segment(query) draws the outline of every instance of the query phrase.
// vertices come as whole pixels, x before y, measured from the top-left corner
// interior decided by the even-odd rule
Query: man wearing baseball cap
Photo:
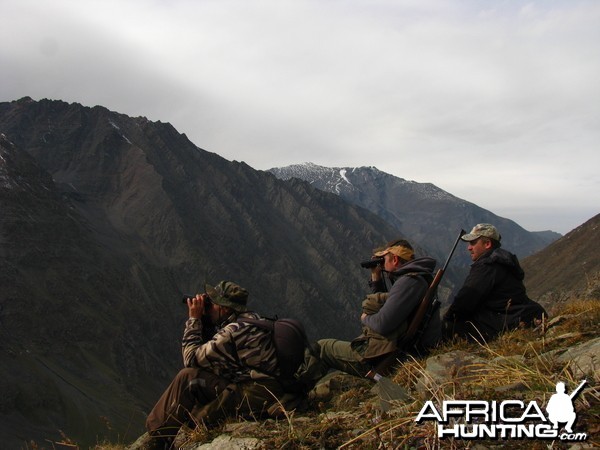
[[[547,314],[543,307],[529,298],[523,283],[524,273],[516,256],[500,247],[501,235],[493,225],[485,223],[475,225],[470,233],[464,235],[460,238],[467,243],[467,248],[473,262],[469,273],[462,287],[455,296],[443,319],[444,338],[461,337],[477,341],[493,339],[506,330],[535,325]]]
[[[339,370],[363,378],[390,355],[395,355],[408,327],[410,319],[423,297],[433,278],[433,271],[436,265],[435,259],[428,257],[415,258],[414,249],[408,241],[401,239],[389,242],[384,248],[373,251],[373,257],[380,262],[371,266],[371,277],[370,284],[372,291],[363,301],[360,319],[362,327],[362,334],[351,341],[335,339],[322,339],[317,342],[316,347],[319,358],[319,363],[324,374],[331,369]],[[424,332],[418,348],[407,349],[407,353],[424,354],[441,340],[441,319],[437,310]],[[392,285],[388,290],[382,274],[386,273]]]

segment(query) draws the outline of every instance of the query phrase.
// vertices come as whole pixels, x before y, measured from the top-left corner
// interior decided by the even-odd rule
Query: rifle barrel
[[[447,258],[443,267],[444,272],[445,271],[450,261],[457,246],[461,239],[466,233],[467,232],[463,229],[462,228],[455,242],[450,253]]]

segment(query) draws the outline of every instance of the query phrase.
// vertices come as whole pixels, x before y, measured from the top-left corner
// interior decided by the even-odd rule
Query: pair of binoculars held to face
[[[360,263],[361,267],[366,268],[373,268],[384,263],[384,257],[378,257],[368,260],[364,261]]]
[[[210,298],[207,294],[204,298],[204,305],[205,311],[209,310],[212,304],[212,302]],[[196,298],[196,295],[186,294],[184,294],[182,298],[182,303],[187,304],[188,299],[191,299]]]

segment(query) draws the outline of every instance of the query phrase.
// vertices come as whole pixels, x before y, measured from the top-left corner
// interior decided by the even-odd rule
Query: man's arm
[[[204,344],[202,336],[203,328],[202,321],[195,318],[189,318],[186,322],[182,340],[182,354],[184,367],[198,367],[198,365],[195,361],[195,357],[194,355],[197,348]]]
[[[183,348],[183,358],[185,367],[202,367],[210,369],[216,373],[220,373],[223,368],[238,364],[235,358],[236,353],[235,346],[233,343],[232,330],[238,324],[229,324],[217,332],[212,339],[204,343],[200,340],[191,340],[187,345],[184,343]],[[186,326],[186,332],[184,332],[184,342],[188,331],[194,336],[197,332],[192,328],[193,326]]]
[[[453,302],[444,316],[444,320],[450,320],[470,317],[479,307],[485,300],[493,289],[495,278],[495,270],[493,265],[487,264],[472,265],[470,272],[461,288],[454,298]]]
[[[184,367],[198,367],[194,360],[193,354],[197,348],[203,344],[203,327],[202,320],[205,310],[205,303],[206,294],[197,294],[195,297],[187,299],[188,313],[189,318],[186,322],[182,342],[182,354]]]
[[[409,316],[414,310],[419,303],[428,286],[418,277],[405,276],[398,279],[390,291],[387,300],[378,312],[374,314],[361,316],[362,323],[378,333],[384,335],[396,330],[403,322],[406,322]]]
[[[371,275],[368,283],[371,289],[371,293],[376,293],[387,292],[387,288],[383,276],[383,271],[381,265],[377,265],[371,269]]]

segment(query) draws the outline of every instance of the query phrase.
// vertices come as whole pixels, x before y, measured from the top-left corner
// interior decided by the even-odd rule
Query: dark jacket
[[[515,255],[501,248],[495,248],[484,254],[471,265],[470,271],[462,287],[455,296],[453,302],[444,316],[444,321],[461,322],[470,322],[487,337],[492,337],[504,330],[518,327],[521,321],[530,326],[535,318],[541,318],[541,314],[546,314],[545,310],[537,303],[528,298],[525,287],[523,283],[524,273]]]
[[[402,327],[404,332],[417,307],[424,296],[433,278],[433,271],[436,265],[436,261],[428,257],[423,257],[410,261],[403,265],[396,271],[390,274],[390,278],[393,284],[381,309],[376,313],[365,317],[361,323],[381,335],[387,335]],[[421,345],[425,348],[430,348],[436,345],[441,337],[439,312],[437,310],[425,331],[421,340]],[[382,291],[382,285],[373,283],[373,292]]]

